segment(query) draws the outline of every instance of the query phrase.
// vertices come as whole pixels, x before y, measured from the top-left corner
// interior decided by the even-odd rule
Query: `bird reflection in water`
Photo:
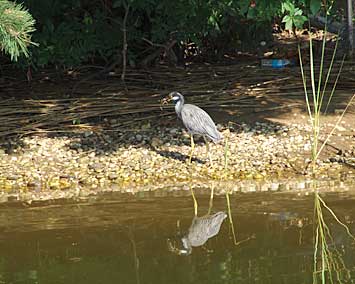
[[[192,251],[192,247],[196,247],[204,245],[207,241],[209,239],[215,236],[219,233],[221,225],[223,221],[228,215],[224,212],[218,212],[212,215],[208,215],[201,217],[194,217],[191,225],[189,229],[187,235],[181,238],[184,249],[181,249],[180,252],[182,254],[190,254]]]
[[[202,246],[211,238],[217,235],[219,232],[222,224],[227,215],[223,210],[213,214],[210,214],[212,204],[213,192],[212,190],[211,193],[210,206],[207,215],[200,217],[197,216],[197,203],[194,195],[192,190],[192,195],[194,202],[195,215],[189,228],[186,234],[181,237],[182,248],[177,248],[175,243],[168,239],[168,246],[169,250],[180,255],[188,255],[192,253],[192,248]]]
[[[181,238],[182,248],[177,248],[175,243],[174,245],[171,240],[168,240],[168,244],[169,250],[180,255],[188,255],[192,253],[192,248],[204,245],[209,239],[217,235],[224,220],[227,216],[226,212],[221,211],[211,215],[207,215],[200,217],[195,216],[192,221],[187,233]]]

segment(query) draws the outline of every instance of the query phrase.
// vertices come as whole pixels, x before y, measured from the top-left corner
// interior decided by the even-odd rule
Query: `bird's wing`
[[[221,226],[224,220],[227,216],[227,214],[226,213],[221,211],[222,212],[217,212],[217,213],[211,216],[209,216],[210,220],[210,224],[208,227],[207,232],[208,238],[210,238],[218,234]]]
[[[228,216],[226,213],[221,211],[213,215],[209,215],[202,217],[195,217],[193,220],[188,232],[187,238],[192,246],[194,247],[203,245],[208,239],[213,237],[217,235],[219,231],[224,219]]]
[[[182,109],[181,116],[183,122],[186,128],[193,133],[201,134],[209,136],[212,139],[219,139],[220,134],[219,134],[213,121],[206,111],[194,105],[189,104],[185,104],[184,108]]]
[[[195,247],[203,245],[208,239],[208,235],[206,231],[208,224],[206,227],[206,222],[202,219],[196,216],[193,220],[188,233],[187,238],[190,244]]]

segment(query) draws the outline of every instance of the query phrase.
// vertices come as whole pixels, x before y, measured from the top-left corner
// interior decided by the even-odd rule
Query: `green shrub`
[[[27,0],[25,4],[37,21],[37,31],[33,36],[34,41],[39,42],[39,47],[31,49],[31,59],[30,64],[37,66],[56,65],[60,67],[70,67],[85,63],[97,63],[110,62],[120,59],[122,44],[122,23],[125,11],[125,4],[130,6],[127,24],[128,61],[136,65],[154,49],[144,39],[148,40],[155,44],[165,44],[173,37],[177,40],[177,44],[194,42],[200,50],[210,55],[221,55],[225,52],[256,47],[261,40],[270,40],[272,36],[272,23],[280,20],[283,15],[281,6],[285,2],[292,2],[295,8],[305,10],[311,4],[306,1],[274,0],[260,0],[256,1],[244,0],[235,1],[231,0],[182,0],[178,1],[164,0],[91,0]],[[321,0],[308,0],[312,2]]]
[[[24,9],[21,4],[16,4],[12,2],[4,0],[0,0],[0,50],[7,54],[11,56],[11,60],[17,61],[17,60],[21,54],[28,56],[28,45],[33,44],[31,40],[31,34],[34,30],[34,20],[28,11]]]

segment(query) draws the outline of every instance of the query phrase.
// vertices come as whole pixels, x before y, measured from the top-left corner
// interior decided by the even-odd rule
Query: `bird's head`
[[[183,95],[181,93],[177,92],[173,91],[175,92],[171,92],[168,96],[170,97],[170,101],[171,99],[174,103],[175,104],[180,101],[183,101],[184,99]]]
[[[175,92],[172,92],[166,97],[162,100],[162,104],[166,104],[171,101],[173,101],[174,104],[177,104],[179,102],[183,102],[184,100],[184,98],[182,94],[178,92],[174,91]]]

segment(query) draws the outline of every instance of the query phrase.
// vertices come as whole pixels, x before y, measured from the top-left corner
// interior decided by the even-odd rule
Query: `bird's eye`
[[[173,99],[175,101],[179,100],[179,97],[178,96],[174,96]]]

